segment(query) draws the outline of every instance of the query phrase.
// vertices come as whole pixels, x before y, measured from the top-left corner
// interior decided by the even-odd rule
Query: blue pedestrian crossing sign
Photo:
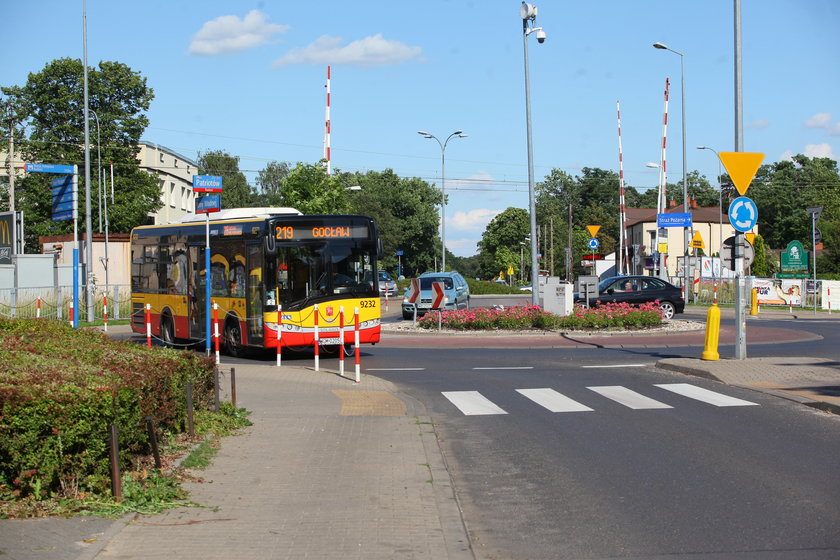
[[[730,222],[735,229],[740,232],[746,232],[752,229],[757,224],[758,213],[756,205],[754,201],[747,197],[741,196],[732,201],[729,207],[728,213]]]
[[[588,247],[593,251],[599,248],[599,242],[597,238],[590,238],[588,242]]]

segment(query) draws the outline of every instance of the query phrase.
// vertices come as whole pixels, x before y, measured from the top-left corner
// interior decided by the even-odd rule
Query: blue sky
[[[169,1],[149,0],[139,3],[87,0],[89,65],[116,59],[146,77],[155,94],[144,138],[196,159],[199,152],[221,149],[240,157],[240,167],[251,180],[271,160],[314,163],[323,156],[326,68],[331,65],[332,168],[346,171],[393,170],[400,175],[440,183],[442,154],[437,143],[416,134],[423,129],[443,140],[459,128],[469,137],[452,139],[446,148],[447,246],[455,255],[471,256],[489,220],[510,206],[528,208],[521,2],[510,0],[437,0],[384,2],[330,0],[309,2]],[[678,182],[682,175],[680,56],[651,47],[657,40],[684,54],[688,171],[697,169],[713,182],[719,167],[713,153],[695,146],[734,150],[733,0],[679,1],[658,0],[579,2],[539,1],[537,23],[548,35],[544,44],[529,40],[535,178],[539,182],[553,167],[577,175],[584,166],[618,170],[617,101],[621,103],[623,156],[626,185],[654,189],[659,172],[644,165],[660,159],[665,78],[671,79],[667,153],[668,181]],[[742,0],[744,150],[765,153],[765,164],[796,154],[840,158],[840,3],[835,0]],[[6,56],[0,70],[0,85],[23,85],[29,72],[38,72],[53,58],[82,57],[82,0],[13,2],[4,9]]]

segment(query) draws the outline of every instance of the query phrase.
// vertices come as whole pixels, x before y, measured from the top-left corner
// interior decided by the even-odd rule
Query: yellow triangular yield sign
[[[586,227],[590,234],[590,238],[595,238],[598,232],[601,227],[600,225],[587,225]]]
[[[720,152],[719,157],[730,176],[736,188],[741,196],[744,196],[761,164],[764,157],[764,153],[730,152]]]
[[[697,231],[694,235],[690,244],[690,248],[705,249],[705,245],[699,231]]]
[[[754,241],[756,234],[747,232],[746,234],[745,232],[745,237],[750,244],[754,246]]]

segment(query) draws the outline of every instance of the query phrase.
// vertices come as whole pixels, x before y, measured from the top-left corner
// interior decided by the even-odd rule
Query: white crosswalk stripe
[[[551,388],[522,388],[514,391],[553,413],[584,412],[591,412],[596,410]],[[653,386],[688,398],[718,407],[759,406],[758,404],[685,383],[655,384]],[[622,386],[589,386],[588,389],[614,402],[634,410],[672,409],[675,407]],[[450,391],[441,393],[447,399],[465,415],[504,415],[509,413],[477,391]]]
[[[656,384],[655,386],[684,396],[693,399],[719,407],[746,406],[758,406],[758,404],[748,401],[728,396],[686,383],[680,383],[676,384]]]
[[[539,388],[537,389],[517,389],[516,391],[552,412],[570,412],[593,411],[593,409],[581,404],[550,388]]]
[[[466,415],[485,415],[506,414],[508,413],[476,391],[456,391],[454,392],[443,392],[442,394],[460,410]]]
[[[621,386],[601,386],[597,387],[589,387],[587,388],[605,397],[621,404],[635,410],[648,409],[663,409],[674,408],[669,405],[660,402]]]

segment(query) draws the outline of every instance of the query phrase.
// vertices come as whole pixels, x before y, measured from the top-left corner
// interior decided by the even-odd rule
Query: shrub
[[[149,445],[144,419],[150,415],[165,436],[183,432],[186,419],[185,383],[192,382],[195,409],[209,406],[213,397],[213,362],[195,354],[114,341],[97,331],[75,330],[61,322],[38,320],[0,320],[0,363],[4,364],[0,380],[0,484],[15,496],[41,498],[105,492],[109,482],[108,436],[110,424],[117,424],[120,436],[120,463],[130,467],[140,455],[148,453]]]
[[[662,312],[657,303],[649,303],[636,306],[625,304],[610,303],[599,307],[586,309],[576,305],[571,315],[563,317],[546,312],[538,306],[519,306],[502,309],[481,308],[472,310],[444,311],[440,314],[441,327],[458,330],[484,330],[501,329],[508,330],[531,329],[623,329],[644,328],[659,325],[662,321]],[[419,328],[436,329],[438,324],[438,313],[429,313],[417,321]]]

